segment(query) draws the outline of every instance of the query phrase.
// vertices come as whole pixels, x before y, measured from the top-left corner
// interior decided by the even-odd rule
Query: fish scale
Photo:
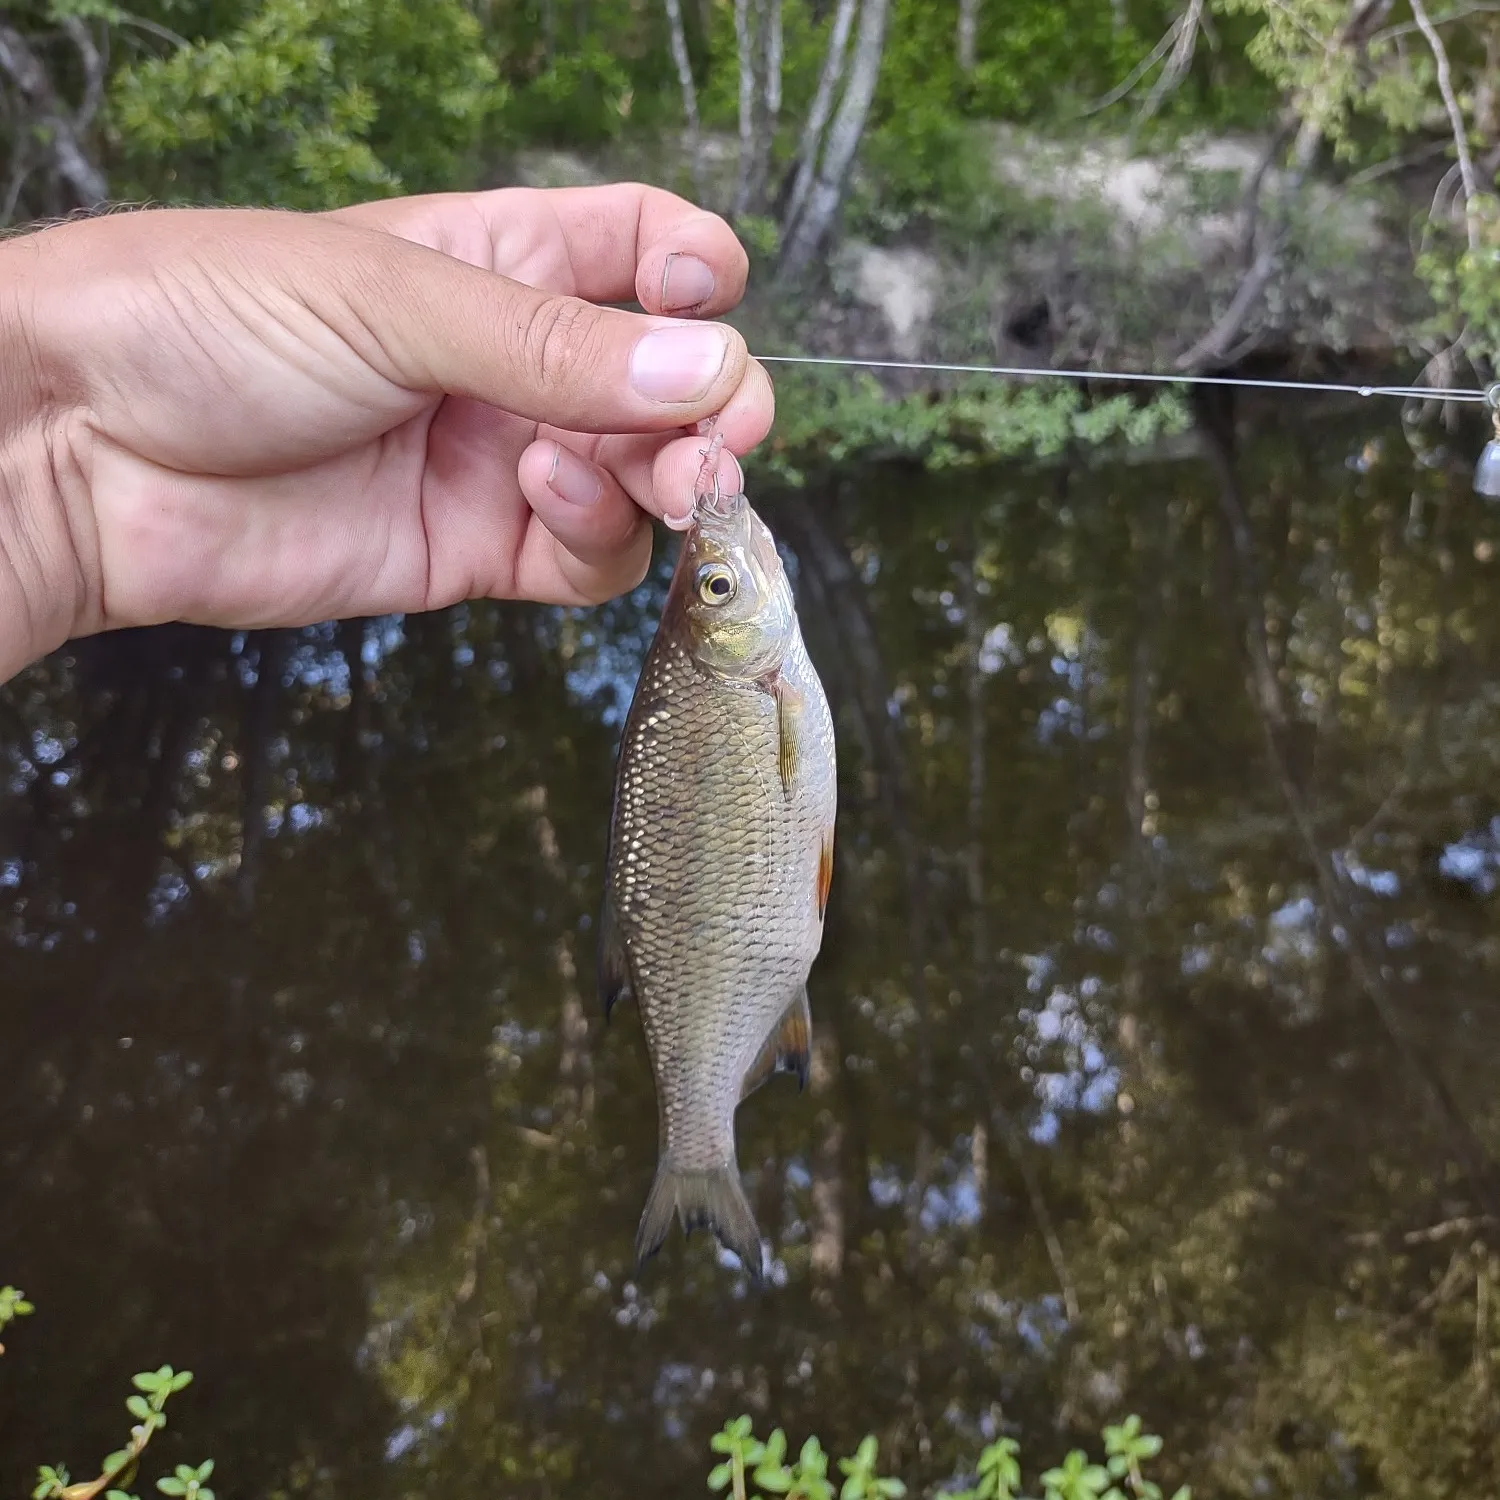
[[[622,735],[607,880],[605,946],[617,942],[620,980],[640,1005],[658,1093],[660,1168],[637,1247],[643,1257],[654,1250],[674,1208],[687,1229],[706,1224],[758,1274],[761,1260],[759,1235],[739,1184],[733,1119],[757,1060],[804,998],[808,973],[821,942],[836,795],[833,727],[825,696],[802,639],[785,578],[768,533],[745,502],[741,509],[759,545],[770,597],[764,634],[777,648],[773,669],[745,678],[707,667],[694,646],[691,586],[695,537],[690,533]],[[795,771],[787,782],[780,762],[784,712],[794,713]]]

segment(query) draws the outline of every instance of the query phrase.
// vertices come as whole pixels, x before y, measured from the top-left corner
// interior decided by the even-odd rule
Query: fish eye
[[[715,606],[725,604],[733,598],[736,591],[736,582],[732,569],[722,564],[706,564],[699,569],[697,577],[697,591],[701,600],[706,604]]]

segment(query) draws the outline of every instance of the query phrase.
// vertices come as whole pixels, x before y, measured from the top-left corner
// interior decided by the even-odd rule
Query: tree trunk
[[[829,128],[828,140],[802,215],[788,226],[780,270],[783,277],[796,277],[810,265],[822,247],[841,202],[848,175],[865,128],[882,61],[889,0],[864,0],[845,92]]]
[[[700,122],[695,82],[692,70],[680,0],[665,0],[670,34],[671,51],[680,87],[688,134],[689,168],[695,195],[701,203],[703,196],[703,184],[701,178],[700,139]]]
[[[761,0],[764,37],[764,78],[761,98],[762,106],[753,161],[752,179],[745,211],[759,212],[763,209],[781,103],[783,47],[782,0]]]
[[[849,40],[859,0],[838,0],[818,85],[804,126],[796,163],[794,182],[783,218],[783,228],[789,230],[801,215],[813,185],[824,133],[833,108],[836,92],[844,74]]]
[[[959,9],[956,33],[956,53],[959,70],[966,77],[973,73],[976,63],[977,31],[979,0],[959,0]]]
[[[739,70],[738,115],[739,143],[737,187],[733,204],[733,213],[736,218],[743,214],[749,205],[754,169],[755,137],[755,99],[756,93],[754,27],[750,0],[735,0],[734,15]]]

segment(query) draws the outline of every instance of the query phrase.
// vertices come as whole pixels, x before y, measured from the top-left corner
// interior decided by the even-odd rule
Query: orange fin
[[[811,1015],[805,985],[775,1024],[755,1061],[747,1072],[742,1086],[741,1101],[746,1098],[778,1071],[795,1072],[799,1080],[799,1088],[805,1088],[810,1064]]]
[[[823,835],[821,844],[816,884],[816,901],[819,920],[824,920],[833,876],[834,858],[834,830],[830,827]]]

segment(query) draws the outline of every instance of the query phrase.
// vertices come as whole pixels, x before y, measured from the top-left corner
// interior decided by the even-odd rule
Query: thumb
[[[342,225],[328,227],[342,241],[303,290],[311,309],[385,376],[406,388],[471,398],[525,417],[583,433],[655,432],[689,425],[726,407],[747,376],[751,360],[741,335],[725,324],[649,317],[543,291],[390,234]]]

